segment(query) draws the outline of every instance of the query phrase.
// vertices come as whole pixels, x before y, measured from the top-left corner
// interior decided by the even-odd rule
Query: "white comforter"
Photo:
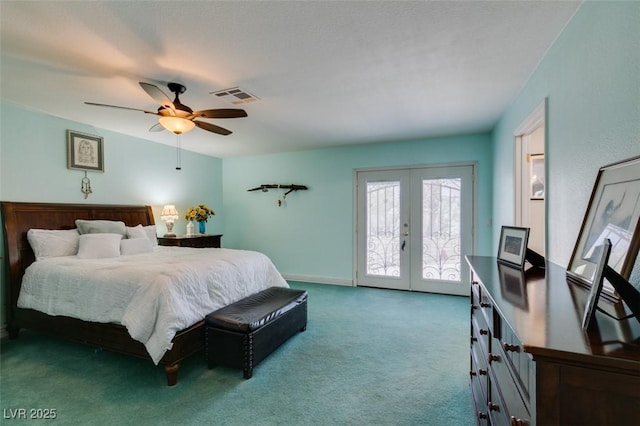
[[[289,286],[267,256],[258,252],[216,248],[216,249],[171,247],[156,247],[152,253],[103,259],[80,259],[74,256],[52,258],[36,261],[26,269],[18,304],[22,308],[30,308],[52,315],[63,315],[88,321],[123,324],[132,337],[144,344],[156,365],[167,350],[171,349],[175,333],[201,320],[209,313],[265,288],[274,286],[285,287]]]

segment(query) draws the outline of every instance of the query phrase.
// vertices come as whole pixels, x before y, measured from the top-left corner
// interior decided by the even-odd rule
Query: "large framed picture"
[[[529,228],[518,227],[502,226],[500,238],[498,254],[497,258],[500,262],[515,266],[522,268],[524,266],[529,234]]]
[[[67,167],[70,169],[75,169],[87,171],[93,171],[104,172],[103,137],[78,132],[71,130],[67,130]]]
[[[598,173],[588,206],[567,270],[567,277],[590,289],[594,281],[601,249],[607,238],[612,242],[611,251],[608,262],[609,266],[627,280],[631,275],[640,244],[640,156],[602,167]],[[603,294],[618,299],[613,287],[606,279],[603,285]]]

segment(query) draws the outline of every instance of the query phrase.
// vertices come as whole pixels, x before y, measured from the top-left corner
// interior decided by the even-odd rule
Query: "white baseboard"
[[[323,277],[312,276],[296,275],[282,274],[285,280],[305,282],[322,284],[326,284],[346,286],[354,286],[353,281],[351,280],[340,279]]]

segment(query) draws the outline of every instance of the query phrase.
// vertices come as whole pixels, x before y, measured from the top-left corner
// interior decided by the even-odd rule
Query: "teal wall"
[[[544,99],[548,98],[546,162],[548,166],[547,190],[548,258],[553,262],[564,266],[568,265],[599,167],[640,154],[640,2],[588,2],[583,4],[549,51],[519,95],[505,113],[493,132],[494,154],[494,195],[493,211],[495,220],[493,234],[495,247],[501,225],[512,225],[514,221],[513,179],[514,131]]]
[[[100,204],[131,204],[152,206],[159,233],[163,234],[166,229],[159,217],[162,206],[168,203],[174,204],[182,214],[188,206],[203,203],[220,212],[206,225],[209,233],[222,233],[222,160],[185,151],[182,156],[182,171],[175,170],[176,152],[174,147],[154,143],[23,109],[3,102],[0,106],[0,200]],[[86,201],[80,190],[83,171],[66,169],[66,129],[74,130],[104,137],[104,173],[88,173],[93,192]],[[0,249],[3,270],[0,279],[4,283],[5,275],[4,243]],[[175,230],[184,234],[186,223],[183,219],[176,223]],[[4,284],[1,284],[2,300],[0,309],[4,310]],[[183,147],[187,142],[188,135],[183,135]]]
[[[477,230],[478,252],[485,254],[491,253],[490,242],[492,157],[490,135],[480,134],[413,141],[351,146],[230,159],[223,161],[223,204],[226,212],[224,246],[258,250],[267,254],[284,275],[299,276],[313,281],[333,283],[351,283],[353,274],[354,200],[354,169],[378,168],[463,162],[475,162],[477,166],[478,207]],[[290,193],[282,207],[278,207],[277,200],[285,191],[279,190],[247,192],[250,188],[269,183],[307,185],[309,190]]]

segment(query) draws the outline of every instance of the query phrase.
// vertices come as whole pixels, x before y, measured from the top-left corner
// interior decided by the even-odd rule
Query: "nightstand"
[[[222,235],[212,235],[204,234],[202,235],[198,235],[188,236],[184,235],[172,237],[158,237],[158,245],[163,246],[192,247],[197,248],[221,248],[221,239]]]

